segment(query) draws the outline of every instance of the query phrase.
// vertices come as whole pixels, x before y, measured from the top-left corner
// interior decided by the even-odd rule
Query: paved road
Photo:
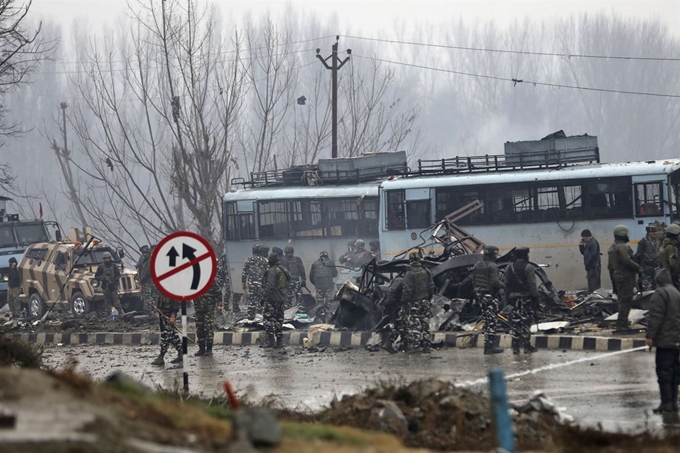
[[[520,402],[529,398],[535,390],[541,390],[581,424],[594,425],[601,423],[606,429],[636,431],[646,428],[659,429],[663,427],[661,417],[651,414],[651,408],[658,404],[658,394],[654,372],[654,354],[639,351],[600,358],[601,353],[583,352],[542,351],[532,356],[514,356],[508,352],[495,356],[484,356],[481,349],[447,349],[426,355],[374,353],[359,349],[341,350],[331,348],[318,352],[309,352],[301,348],[286,347],[285,353],[253,347],[217,347],[212,358],[190,358],[190,391],[210,397],[221,391],[220,383],[227,378],[242,393],[246,392],[255,401],[272,394],[287,407],[317,410],[330,402],[333,396],[353,393],[378,381],[409,381],[420,378],[435,377],[463,384],[480,380],[492,367],[502,367],[507,375],[580,359],[585,361],[568,366],[534,373],[508,381],[510,400]],[[116,346],[82,345],[46,349],[44,356],[47,365],[60,367],[73,357],[78,361],[77,370],[88,372],[94,379],[101,379],[115,370],[122,370],[150,385],[160,385],[166,388],[180,387],[182,380],[181,368],[167,364],[164,369],[148,365],[157,355],[158,346]],[[471,388],[486,391],[484,383],[476,383]]]

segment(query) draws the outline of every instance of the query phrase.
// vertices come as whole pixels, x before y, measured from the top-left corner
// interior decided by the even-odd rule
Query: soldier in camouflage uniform
[[[294,248],[290,245],[285,247],[284,252],[285,254],[282,260],[279,258],[280,262],[288,271],[290,275],[289,285],[287,297],[287,302],[284,308],[288,309],[296,305],[298,305],[301,311],[304,311],[304,305],[302,295],[302,288],[306,286],[306,274],[303,262],[300,257],[294,256]]]
[[[157,290],[151,276],[150,262],[151,258],[151,251],[148,245],[145,245],[140,248],[141,255],[136,266],[138,272],[139,280],[141,285],[143,301],[147,304],[153,304],[158,294]]]
[[[341,265],[348,266],[352,266],[352,261],[356,253],[354,246],[354,240],[349,240],[347,244],[347,250],[344,254],[340,256],[339,260],[338,260]]]
[[[609,262],[608,267],[613,286],[614,292],[618,296],[619,302],[619,311],[616,326],[617,330],[625,329],[629,326],[628,316],[631,308],[636,282],[636,276],[640,271],[640,266],[635,262],[633,253],[631,249],[626,243],[629,242],[628,229],[625,225],[617,225],[614,229],[614,233],[615,243],[609,248],[608,253]]]
[[[659,265],[659,246],[657,236],[656,238],[657,230],[656,225],[650,223],[646,228],[647,235],[639,241],[635,256],[637,261],[641,268],[640,279],[641,291],[648,291],[656,289],[655,280],[655,275]]]
[[[665,237],[661,245],[659,252],[659,263],[661,268],[668,270],[671,276],[672,282],[677,288],[678,284],[678,261],[680,258],[680,243],[679,239],[680,231],[680,225],[672,224],[665,229]]]
[[[337,269],[330,260],[328,252],[322,251],[318,260],[313,263],[310,272],[309,279],[316,289],[315,295],[317,303],[323,303],[324,312],[327,314],[330,308],[330,303],[333,299],[335,295],[333,279],[338,275]]]
[[[368,264],[374,257],[370,252],[365,249],[365,242],[361,239],[357,239],[354,244],[356,252],[354,256],[351,261],[351,266],[355,268],[359,268],[364,266]]]
[[[264,309],[264,324],[267,340],[261,347],[268,348],[282,348],[282,326],[284,318],[284,312],[283,307],[287,298],[287,293],[290,279],[290,275],[287,269],[279,263],[279,258],[277,254],[271,253],[268,259],[269,268],[266,272],[265,277],[264,298],[265,302]]]
[[[408,304],[409,332],[407,340],[407,347],[416,349],[422,347],[422,352],[429,353],[431,344],[429,327],[431,298],[433,297],[435,288],[432,276],[429,270],[424,268],[420,260],[420,251],[412,252],[409,256],[411,269],[404,276],[404,286],[402,295],[404,303]]]
[[[497,336],[497,329],[499,308],[498,304],[500,293],[504,288],[499,279],[499,271],[496,262],[499,252],[497,247],[489,245],[484,247],[483,252],[483,260],[478,262],[474,267],[472,272],[474,285],[474,289],[477,300],[481,303],[484,323],[484,334],[485,338],[484,349],[484,354],[493,354],[502,353],[503,349],[495,347],[495,343]]]
[[[215,292],[216,302],[217,313],[222,314],[230,308],[231,292],[227,258],[226,254],[223,254],[218,261],[217,265],[218,265],[214,284],[216,287]]]
[[[182,362],[182,341],[175,329],[177,314],[180,308],[180,303],[163,295],[159,295],[157,302],[157,307],[161,315],[159,315],[161,336],[160,343],[161,350],[159,355],[152,365],[156,365],[160,366],[164,365],[164,356],[171,345],[177,352],[178,356],[170,362],[174,364]]]
[[[118,293],[120,277],[120,271],[118,267],[112,260],[111,252],[105,251],[102,256],[104,262],[99,265],[94,277],[100,281],[104,297],[104,315],[107,316],[111,314],[111,307],[115,307],[120,317],[125,314],[118,297]]]
[[[242,286],[247,295],[248,303],[248,315],[249,319],[254,319],[257,313],[262,313],[264,276],[269,266],[266,258],[269,247],[260,243],[256,243],[253,247],[253,255],[245,261],[242,274]]]
[[[218,306],[221,312],[222,305],[223,275],[220,276],[219,264],[215,279],[209,291],[195,301],[196,331],[197,342],[200,349],[193,356],[202,356],[211,357],[213,344],[215,317],[215,312]]]
[[[533,353],[538,350],[531,344],[531,325],[535,309],[538,304],[539,296],[534,267],[528,260],[530,249],[526,247],[518,247],[514,252],[516,259],[505,269],[505,284],[509,301],[513,308],[511,316],[511,322],[512,348],[513,354],[519,354],[522,345],[525,353]]]
[[[394,327],[390,332],[388,337],[383,346],[389,352],[393,354],[398,352],[394,345],[398,339],[401,339],[401,350],[408,349],[407,339],[409,331],[408,318],[408,306],[404,303],[403,292],[403,276],[399,276],[390,282],[384,302],[384,314],[392,319]]]

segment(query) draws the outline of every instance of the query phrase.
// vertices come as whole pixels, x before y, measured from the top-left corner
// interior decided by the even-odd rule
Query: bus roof
[[[443,176],[429,176],[388,180],[382,183],[382,188],[388,190],[431,187],[440,187],[468,185],[479,185],[536,181],[553,181],[587,179],[606,177],[668,174],[680,168],[680,159],[666,159],[662,160],[616,163],[606,163],[572,166],[559,168],[509,171],[495,171]]]
[[[293,187],[264,187],[249,189],[244,189],[233,192],[226,193],[223,198],[225,202],[233,201],[246,200],[281,199],[322,198],[339,198],[360,197],[365,195],[378,197],[379,185],[379,181],[377,182],[353,185],[349,186],[345,185],[319,186]]]

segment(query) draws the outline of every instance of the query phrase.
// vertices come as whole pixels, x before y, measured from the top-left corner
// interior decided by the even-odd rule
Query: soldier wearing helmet
[[[306,275],[304,265],[300,257],[294,256],[294,248],[289,245],[284,248],[285,255],[281,261],[281,263],[288,271],[290,275],[288,292],[287,297],[287,302],[284,309],[289,309],[295,305],[299,306],[301,311],[304,311],[304,307],[301,288],[306,288]]]
[[[264,326],[267,338],[267,342],[262,344],[261,347],[266,348],[282,348],[282,326],[284,319],[284,306],[287,296],[287,292],[290,279],[290,275],[288,271],[279,261],[279,256],[273,252],[268,259],[268,268],[265,274],[264,281]]]
[[[642,291],[649,291],[656,289],[655,280],[655,275],[656,271],[659,267],[659,245],[657,237],[657,227],[653,222],[646,226],[646,236],[639,241],[635,256],[637,261],[641,268],[640,279],[640,286]]]
[[[99,264],[95,276],[101,283],[104,299],[104,315],[107,316],[112,313],[112,308],[115,307],[121,317],[125,313],[118,298],[118,294],[120,275],[120,270],[113,262],[112,255],[109,251],[105,251],[102,255],[103,263]]]
[[[534,315],[539,302],[539,298],[534,265],[529,262],[529,255],[530,249],[526,247],[518,247],[513,252],[515,259],[505,270],[505,283],[509,301],[513,308],[510,318],[511,322],[512,350],[513,354],[519,354],[520,348],[524,348],[524,353],[533,353],[538,350],[531,344],[531,326]]]
[[[20,318],[21,304],[19,297],[21,292],[21,281],[20,274],[18,270],[18,263],[15,257],[11,257],[9,260],[9,267],[7,276],[8,290],[7,299],[11,314],[13,318]]]
[[[498,246],[488,245],[483,248],[483,257],[482,261],[477,262],[472,271],[474,289],[477,301],[481,304],[484,323],[484,334],[485,338],[484,347],[484,354],[495,354],[503,352],[503,349],[495,347],[497,335],[497,326],[500,294],[504,287],[499,278],[499,271],[496,262],[499,252]]]
[[[356,253],[351,262],[352,266],[356,268],[361,267],[369,263],[373,259],[373,255],[365,249],[365,242],[361,239],[357,239],[354,243]]]
[[[253,247],[253,255],[246,260],[243,266],[242,277],[241,279],[244,292],[247,295],[248,307],[247,311],[249,319],[254,319],[257,313],[262,313],[263,305],[263,294],[264,276],[269,266],[268,261],[266,257],[269,247],[261,243],[256,243]]]
[[[429,324],[430,318],[430,307],[435,288],[432,276],[429,270],[422,266],[420,255],[420,251],[416,250],[411,252],[409,256],[410,264],[410,268],[404,276],[402,297],[403,301],[408,307],[408,319],[409,331],[404,348],[406,350],[418,350],[422,347],[422,352],[429,353],[431,344]]]
[[[660,267],[669,271],[673,284],[678,286],[678,280],[680,256],[680,242],[679,238],[680,232],[680,226],[674,223],[666,227],[665,233],[666,235],[661,245],[659,252],[659,261]]]
[[[312,264],[309,276],[310,282],[316,287],[316,297],[317,303],[323,303],[324,314],[327,316],[330,310],[330,304],[334,297],[334,284],[333,280],[338,274],[337,268],[330,259],[328,252],[322,251],[318,260]]]
[[[640,270],[639,264],[635,261],[633,252],[627,244],[629,231],[625,225],[617,225],[614,229],[614,235],[615,243],[608,249],[608,257],[609,259],[608,268],[612,282],[614,291],[617,295],[619,300],[619,311],[616,326],[617,330],[625,329],[629,326],[628,316],[631,308],[636,282],[636,277]]]
[[[349,240],[347,244],[347,250],[338,260],[341,265],[345,265],[350,266],[352,265],[352,261],[356,253],[354,246],[355,240]]]

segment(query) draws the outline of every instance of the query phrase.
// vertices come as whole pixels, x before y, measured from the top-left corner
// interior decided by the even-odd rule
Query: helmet
[[[628,228],[624,225],[616,225],[614,229],[614,235],[616,236],[623,237],[628,236],[629,232]]]
[[[289,245],[290,246],[286,246],[284,250],[285,253],[292,253],[294,252],[294,248],[293,247]]]
[[[112,259],[112,254],[109,252],[107,251],[103,253],[102,258],[105,259]]]
[[[365,245],[364,241],[362,239],[358,239],[354,242],[354,246],[359,249],[364,249]]]
[[[264,244],[260,244],[260,249],[264,256],[269,252],[270,248],[268,245]]]
[[[268,258],[268,262],[270,265],[274,265],[279,263],[279,255],[275,253],[271,253]]]
[[[273,247],[272,250],[272,252],[277,254],[278,255],[283,255],[283,250],[281,248],[277,247]]]
[[[144,245],[140,247],[140,252],[143,253],[149,253],[150,251],[150,249],[148,245]]]
[[[355,241],[353,240],[349,240],[347,243],[348,247],[354,247]]]
[[[327,251],[324,251],[320,252],[320,257],[329,257],[329,255]]]
[[[413,250],[409,252],[409,260],[412,261],[420,261],[421,257],[420,250]]]
[[[256,254],[260,251],[261,247],[262,244],[259,243],[255,243],[252,247],[252,253],[255,254]]]
[[[530,251],[529,247],[522,246],[524,247],[519,247],[514,250],[514,255],[518,258],[524,258],[528,257]]]
[[[380,247],[380,242],[376,240],[372,240],[374,241],[370,241],[369,244],[370,247],[376,249]]]
[[[491,245],[487,245],[483,247],[483,254],[486,255],[492,256],[499,252],[499,251],[498,247]]]
[[[651,223],[647,225],[646,228],[647,231],[657,231],[657,225],[655,223]]]
[[[679,235],[680,233],[680,226],[675,224],[670,224],[666,229],[666,234],[675,235]]]

